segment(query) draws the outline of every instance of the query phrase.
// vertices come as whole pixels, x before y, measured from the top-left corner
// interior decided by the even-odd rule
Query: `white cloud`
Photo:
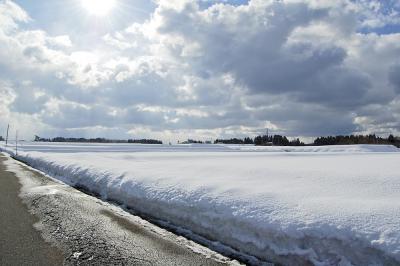
[[[69,36],[67,35],[59,35],[61,36],[51,37],[53,38],[48,38],[48,41],[50,45],[53,45],[57,47],[70,47],[72,46],[72,42]]]
[[[43,132],[44,128],[54,134],[100,134],[122,136],[133,134],[172,138],[173,133],[183,137],[229,136],[262,133],[267,126],[282,134],[297,136],[314,136],[322,134],[342,134],[371,131],[384,133],[400,131],[398,106],[400,90],[398,79],[400,47],[400,33],[383,34],[358,32],[364,28],[374,28],[396,22],[396,9],[385,6],[379,1],[305,1],[301,0],[273,1],[253,0],[241,5],[230,5],[228,1],[203,2],[158,0],[154,11],[144,23],[134,22],[127,28],[107,33],[93,43],[92,39],[82,36],[81,43],[87,41],[87,47],[94,46],[85,50],[75,45],[75,40],[63,32],[50,34],[44,30],[22,26],[33,21],[22,8],[10,1],[0,1],[0,67],[2,84],[10,84],[12,97],[1,109],[2,116],[11,117],[22,115],[39,121],[36,131]]]
[[[18,23],[21,22],[28,22],[31,20],[29,16],[21,7],[17,5],[14,2],[7,0],[0,2],[0,12],[1,30],[5,32],[8,32],[14,30],[18,28]]]

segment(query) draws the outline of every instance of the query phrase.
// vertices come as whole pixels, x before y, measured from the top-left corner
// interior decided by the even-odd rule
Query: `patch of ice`
[[[79,259],[79,258],[82,254],[82,252],[74,252],[73,255],[74,260],[75,259]]]

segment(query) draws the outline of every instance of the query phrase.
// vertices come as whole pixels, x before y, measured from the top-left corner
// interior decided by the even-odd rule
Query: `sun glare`
[[[84,8],[92,15],[99,16],[104,16],[108,14],[114,7],[116,3],[116,0],[81,0],[81,3]]]

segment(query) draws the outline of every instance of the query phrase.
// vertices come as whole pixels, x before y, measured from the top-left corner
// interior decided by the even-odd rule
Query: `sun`
[[[89,14],[96,16],[104,16],[106,15],[114,8],[116,4],[116,0],[81,0],[81,2],[82,6],[86,9]]]

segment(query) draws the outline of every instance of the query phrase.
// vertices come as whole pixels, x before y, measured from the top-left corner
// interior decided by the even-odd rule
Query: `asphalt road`
[[[0,265],[60,265],[64,261],[62,252],[48,243],[41,237],[40,232],[33,228],[33,224],[38,221],[34,216],[29,213],[26,207],[18,196],[20,189],[20,185],[17,178],[13,173],[7,172],[4,163],[5,158],[1,155],[0,160]]]
[[[125,211],[118,207],[83,193],[71,187],[43,175],[5,156],[0,154],[0,265],[154,265],[232,265],[238,263],[219,254],[177,235],[155,226],[144,220]]]

